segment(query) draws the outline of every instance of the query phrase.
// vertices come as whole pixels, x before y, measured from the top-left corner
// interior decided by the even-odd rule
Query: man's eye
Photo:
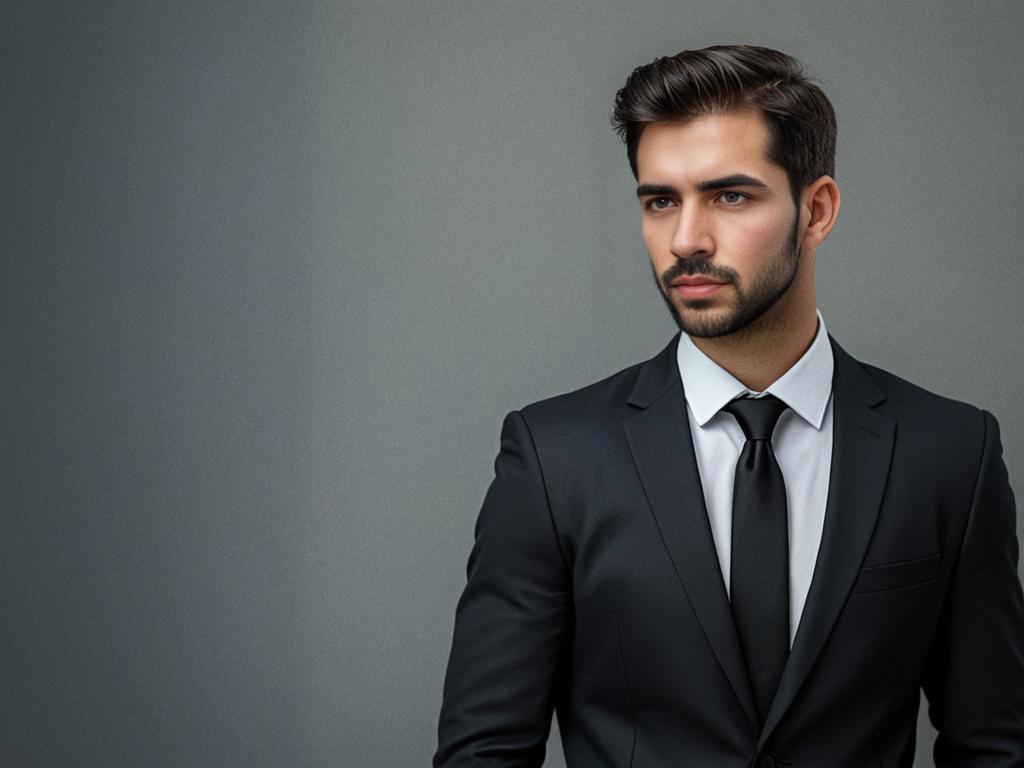
[[[671,205],[671,199],[664,197],[660,197],[658,198],[653,198],[647,202],[647,207],[654,210],[662,210]]]
[[[720,198],[728,204],[732,204],[734,205],[746,199],[746,196],[741,193],[733,191],[726,191],[721,194]]]

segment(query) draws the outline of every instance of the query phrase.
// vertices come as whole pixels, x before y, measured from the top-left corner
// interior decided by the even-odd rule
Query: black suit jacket
[[[830,336],[835,359],[833,452],[824,530],[812,582],[789,659],[763,729],[757,727],[754,705],[706,513],[675,353],[677,337],[657,357],[578,391],[534,404],[505,417],[493,481],[479,515],[465,589],[458,603],[434,766],[540,766],[553,710],[557,710],[566,759],[570,768],[786,765],[820,768],[912,765],[920,688],[924,688],[936,729],[935,761],[941,766],[1024,766],[1024,607],[1016,567],[1015,505],[1002,456],[997,421],[986,411],[936,395],[850,357]]]

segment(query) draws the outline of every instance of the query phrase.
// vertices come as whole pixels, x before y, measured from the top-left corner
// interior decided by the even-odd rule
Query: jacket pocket
[[[853,588],[852,593],[874,592],[897,589],[921,585],[937,579],[941,562],[941,552],[929,557],[863,568]]]

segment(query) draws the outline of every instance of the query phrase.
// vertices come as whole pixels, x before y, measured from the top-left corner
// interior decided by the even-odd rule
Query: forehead
[[[744,173],[775,182],[786,179],[785,170],[768,160],[769,135],[768,124],[759,110],[744,109],[717,114],[703,115],[684,121],[663,121],[651,123],[644,128],[637,147],[637,162],[638,180],[642,182],[681,180],[696,182],[735,173]]]

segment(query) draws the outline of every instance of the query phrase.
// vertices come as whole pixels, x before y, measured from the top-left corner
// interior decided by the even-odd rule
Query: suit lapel
[[[665,349],[641,368],[629,402],[643,410],[623,420],[626,436],[655,520],[680,582],[713,651],[753,727],[757,721],[753,699],[710,528],[690,430],[685,397],[676,361],[677,334]]]
[[[795,697],[826,642],[858,574],[876,522],[889,470],[895,433],[895,421],[871,409],[885,398],[860,364],[848,355],[830,336],[834,358],[833,415],[833,448],[823,533],[810,588],[791,653],[760,737],[758,749],[762,747]]]

